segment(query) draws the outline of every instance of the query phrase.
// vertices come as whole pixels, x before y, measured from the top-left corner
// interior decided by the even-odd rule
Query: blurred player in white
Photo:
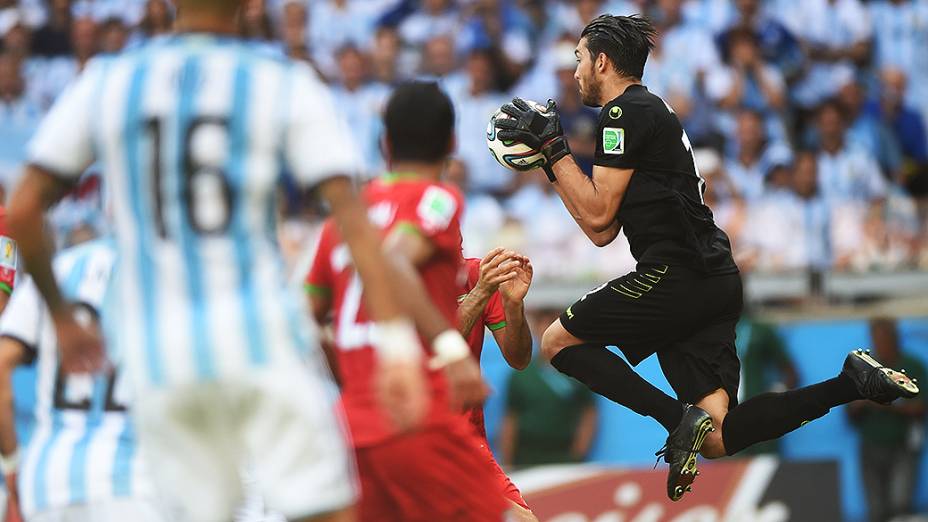
[[[306,65],[269,56],[235,37],[242,0],[178,0],[177,34],[155,40],[132,53],[91,63],[54,106],[29,147],[30,164],[10,206],[9,226],[54,322],[66,372],[97,369],[103,361],[99,340],[76,323],[51,274],[41,217],[94,159],[101,162],[119,257],[113,287],[103,314],[115,327],[107,330],[108,346],[122,357],[134,394],[134,414],[142,448],[158,488],[181,504],[183,521],[228,521],[242,496],[241,464],[252,461],[259,489],[269,508],[295,520],[352,520],[356,489],[331,381],[303,309],[299,289],[289,290],[274,237],[275,198],[279,179],[288,173],[303,187],[315,186],[329,205],[356,261],[378,329],[377,346],[381,357],[380,396],[395,423],[408,428],[422,418],[426,400],[422,370],[413,341],[415,333],[394,296],[404,277],[383,258],[376,229],[372,228],[348,176],[357,169],[347,130],[335,111],[330,93]]]
[[[34,285],[27,279],[15,292],[0,323],[0,461],[10,493],[5,521],[20,520],[20,516],[30,522],[113,522],[122,521],[157,522],[165,519],[159,508],[138,452],[134,430],[127,413],[127,389],[122,375],[111,371],[100,375],[65,375],[60,371],[57,342],[49,313]],[[54,271],[66,297],[77,304],[76,311],[80,319],[97,327],[99,314],[115,257],[115,250],[108,240],[96,240],[63,252],[55,258]],[[12,369],[21,364],[34,364],[37,370],[34,432],[22,454],[18,447],[14,422],[11,377]]]

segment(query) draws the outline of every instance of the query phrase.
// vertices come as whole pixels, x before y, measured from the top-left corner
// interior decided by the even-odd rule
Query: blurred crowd
[[[382,172],[380,112],[392,85],[407,78],[429,78],[441,83],[457,105],[457,158],[449,165],[448,178],[466,191],[468,206],[464,225],[466,254],[478,255],[499,244],[520,249],[533,258],[539,277],[576,279],[616,274],[634,265],[623,238],[605,249],[595,249],[581,234],[542,175],[513,173],[497,165],[486,149],[485,132],[489,116],[514,95],[536,100],[556,99],[577,162],[588,172],[592,167],[597,111],[581,105],[573,77],[575,44],[582,27],[598,13],[647,15],[660,31],[643,80],[651,91],[665,98],[683,122],[709,189],[705,199],[732,240],[741,267],[761,271],[840,270],[858,271],[928,269],[928,0],[252,0],[242,19],[242,33],[256,44],[310,63],[331,86],[356,142],[366,177]],[[93,56],[132,48],[171,29],[173,8],[168,0],[0,0],[0,182],[8,186],[16,179],[25,155],[24,145],[55,98]],[[66,233],[81,233],[90,214],[67,206],[56,214]],[[296,252],[311,232],[292,220],[281,230]]]

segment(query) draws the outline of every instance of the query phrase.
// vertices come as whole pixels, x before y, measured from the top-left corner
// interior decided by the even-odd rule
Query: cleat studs
[[[695,470],[695,476],[699,476],[700,474],[701,473],[697,470],[696,472]]]
[[[685,489],[686,492],[692,492],[692,488],[691,486],[687,486]]]
[[[905,382],[901,380],[896,382],[898,382],[898,384],[903,385],[905,384]]]
[[[900,371],[900,373],[905,374],[906,374],[906,371],[903,367]]]

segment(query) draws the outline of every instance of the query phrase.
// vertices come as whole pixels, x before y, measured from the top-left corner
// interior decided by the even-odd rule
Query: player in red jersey
[[[459,331],[466,337],[473,355],[479,361],[481,355],[486,327],[491,331],[508,364],[516,370],[524,369],[532,359],[532,337],[524,313],[524,300],[532,281],[533,271],[530,261],[525,257],[498,247],[489,253],[482,259],[464,259],[467,276],[462,295],[459,299],[458,316]],[[469,420],[480,441],[480,449],[496,472],[497,480],[505,496],[512,504],[510,511],[511,518],[521,522],[538,522],[536,518],[522,497],[521,493],[497,463],[490,450],[487,440],[482,406],[468,412]]]
[[[500,521],[507,506],[489,465],[478,451],[479,443],[458,408],[475,404],[453,395],[457,374],[475,371],[479,376],[479,368],[462,339],[459,352],[435,346],[428,364],[427,382],[431,399],[424,422],[416,431],[404,432],[395,429],[379,408],[374,396],[376,359],[370,346],[375,333],[367,320],[363,289],[354,274],[352,261],[331,221],[325,225],[307,283],[313,314],[321,322],[333,311],[335,344],[344,406],[354,445],[361,484],[360,519],[381,522]],[[435,84],[415,82],[398,87],[387,104],[384,118],[386,131],[385,147],[393,173],[369,183],[364,192],[371,220],[382,228],[388,257],[401,266],[414,266],[442,320],[455,323],[462,265],[460,221],[463,201],[457,190],[438,181],[453,144],[454,111],[450,101]],[[415,349],[425,345],[412,339]]]

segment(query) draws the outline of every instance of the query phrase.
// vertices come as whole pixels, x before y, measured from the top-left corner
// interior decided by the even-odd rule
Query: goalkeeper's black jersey
[[[643,85],[632,85],[621,95],[604,106],[600,114],[595,165],[634,170],[617,216],[630,243],[632,254],[639,263],[684,266],[709,275],[738,272],[727,235],[715,225],[711,211],[701,200],[706,184],[698,174],[689,141],[677,117],[661,98],[652,94]]]

